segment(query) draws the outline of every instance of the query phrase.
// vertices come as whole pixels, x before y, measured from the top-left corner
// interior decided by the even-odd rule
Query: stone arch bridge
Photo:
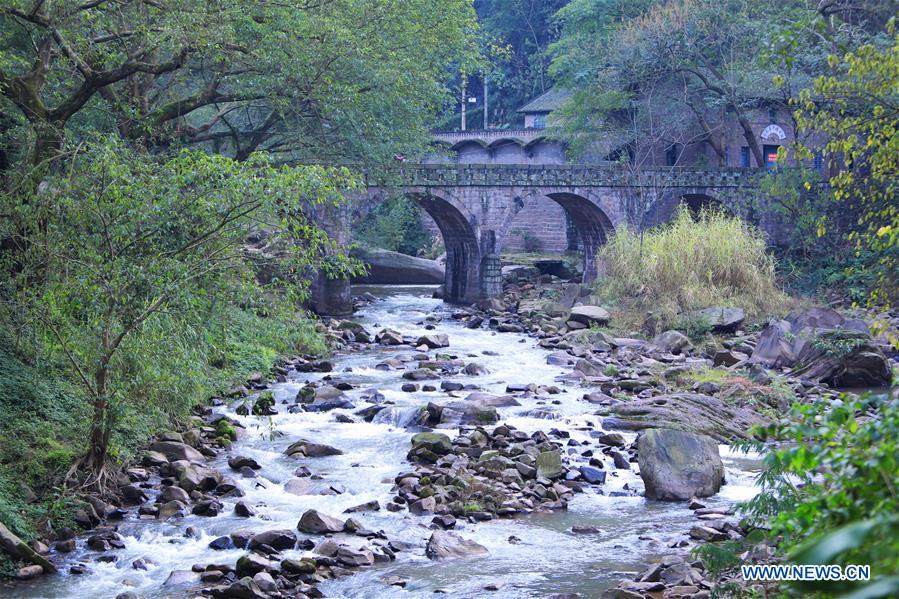
[[[361,216],[384,200],[399,193],[411,198],[430,215],[441,232],[447,253],[444,297],[449,302],[472,303],[502,295],[500,254],[518,211],[536,202],[555,202],[563,208],[583,259],[584,280],[588,282],[597,277],[596,252],[618,226],[648,227],[670,219],[681,200],[692,206],[711,204],[719,205],[773,233],[779,223],[760,217],[758,185],[764,171],[732,168],[656,167],[638,170],[615,166],[543,165],[403,165],[384,179],[368,178],[365,195],[354,203],[356,209],[349,219],[343,218],[343,231],[336,231],[339,240],[347,239],[348,220],[358,223]],[[313,305],[319,313],[344,314],[352,310],[348,281],[328,281],[321,279],[313,285]]]

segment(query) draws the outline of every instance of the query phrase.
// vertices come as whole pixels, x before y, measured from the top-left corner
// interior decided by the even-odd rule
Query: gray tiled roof
[[[543,112],[551,112],[562,106],[562,104],[570,98],[571,92],[562,88],[552,88],[524,105],[516,111],[520,113]]]

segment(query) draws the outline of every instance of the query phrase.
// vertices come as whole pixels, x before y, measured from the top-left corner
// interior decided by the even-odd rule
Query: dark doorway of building
[[[777,145],[767,145],[767,144],[763,146],[763,151],[765,158],[765,162],[766,166],[769,170],[774,168],[777,163],[777,154],[779,146]]]

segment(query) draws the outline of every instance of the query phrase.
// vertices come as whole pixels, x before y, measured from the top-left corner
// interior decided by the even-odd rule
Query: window
[[[777,112],[778,111],[774,108],[770,108],[768,111],[769,120],[772,124],[776,122]]]
[[[815,152],[814,157],[814,169],[819,171],[823,171],[823,156],[821,152]]]
[[[747,146],[742,146],[740,152],[740,166],[746,168],[750,167],[750,148]]]
[[[546,113],[539,113],[534,115],[533,128],[542,129],[546,127]]]
[[[730,150],[729,146],[725,145],[724,150],[724,165],[729,167],[730,163]]]

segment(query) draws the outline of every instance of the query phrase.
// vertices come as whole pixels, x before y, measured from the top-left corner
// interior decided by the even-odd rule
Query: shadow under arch
[[[472,222],[460,209],[447,199],[430,192],[411,192],[406,194],[433,219],[442,235],[447,255],[446,259],[444,285],[444,297],[447,302],[472,303],[483,298],[482,265],[482,254],[478,239]]]
[[[675,192],[667,195],[651,206],[644,216],[644,228],[651,228],[665,223],[673,219],[680,205],[685,206],[695,218],[701,210],[709,208],[722,210],[730,214],[732,213],[723,202],[710,194],[698,192],[692,193]]]
[[[606,213],[598,206],[585,197],[570,192],[547,193],[549,198],[557,203],[565,210],[569,221],[578,239],[580,249],[583,253],[583,283],[589,283],[597,278],[596,254],[600,247],[605,244],[609,237],[614,231],[614,225]]]

